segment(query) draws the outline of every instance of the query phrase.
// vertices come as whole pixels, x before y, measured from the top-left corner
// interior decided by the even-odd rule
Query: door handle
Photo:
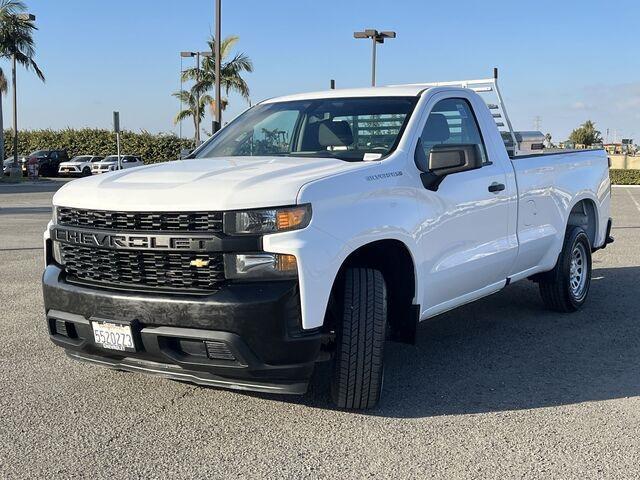
[[[488,187],[488,191],[494,193],[496,193],[505,190],[505,185],[501,183],[495,182],[494,182]]]

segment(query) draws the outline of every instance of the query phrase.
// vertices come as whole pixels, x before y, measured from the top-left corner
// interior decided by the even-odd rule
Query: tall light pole
[[[12,77],[13,99],[13,146],[14,168],[18,168],[18,138],[17,115],[17,91],[16,86],[17,82],[16,77],[16,66],[17,64],[15,50],[12,56]],[[27,13],[22,13],[15,16],[20,20],[32,22],[36,20],[35,15]]]
[[[220,75],[221,65],[221,5],[221,0],[215,0],[215,38],[214,47],[215,71],[215,119],[216,123],[215,125],[216,129],[220,129],[222,125],[221,120],[222,116],[221,89]]]
[[[364,31],[354,32],[354,38],[358,39],[367,38],[372,39],[372,78],[371,82],[372,86],[376,86],[376,49],[377,43],[384,43],[385,39],[390,38],[396,38],[396,32],[392,31],[385,31],[379,32],[374,29],[365,29]]]
[[[196,108],[195,115],[195,130],[196,128],[195,137],[196,147],[200,146],[200,107],[199,103],[200,97],[200,91],[199,87],[200,77],[200,56],[209,57],[213,56],[211,52],[200,52],[184,51],[180,53],[181,57],[196,57],[196,71],[195,108]]]

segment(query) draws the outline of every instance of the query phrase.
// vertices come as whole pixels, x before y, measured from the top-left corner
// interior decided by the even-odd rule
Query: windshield
[[[209,141],[195,154],[195,158],[233,156],[301,156],[337,158],[348,161],[374,160],[390,154],[398,143],[400,136],[417,101],[417,97],[370,97],[360,98],[319,99],[261,104],[249,110],[232,122]]]
[[[82,162],[86,161],[91,158],[90,156],[86,156],[82,155],[84,156],[78,156],[74,157],[69,161],[74,162]]]
[[[108,156],[101,160],[103,162],[117,162],[118,156],[116,155],[110,155],[112,156]]]
[[[40,151],[35,151],[29,154],[30,157],[46,157],[48,153],[48,151],[44,150],[38,150]]]

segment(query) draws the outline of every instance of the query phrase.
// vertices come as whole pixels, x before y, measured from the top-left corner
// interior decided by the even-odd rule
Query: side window
[[[433,145],[474,144],[478,145],[482,156],[483,164],[488,162],[485,146],[473,111],[468,101],[460,98],[450,98],[439,101],[433,108],[428,118],[422,133],[421,138],[426,158],[428,158]]]

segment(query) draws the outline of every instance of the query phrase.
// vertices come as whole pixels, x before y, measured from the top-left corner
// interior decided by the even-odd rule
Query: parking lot
[[[594,276],[588,305],[578,314],[562,315],[544,311],[535,284],[519,282],[494,295],[421,324],[417,346],[389,344],[383,397],[379,408],[362,414],[333,410],[326,392],[326,365],[319,368],[310,391],[304,397],[282,397],[215,390],[137,374],[117,372],[72,362],[47,337],[41,295],[42,233],[49,218],[51,197],[61,182],[43,182],[37,185],[0,186],[0,273],[2,304],[0,311],[0,477],[163,478],[487,478],[636,479],[640,475],[640,188],[613,188],[614,244],[594,255]]]

